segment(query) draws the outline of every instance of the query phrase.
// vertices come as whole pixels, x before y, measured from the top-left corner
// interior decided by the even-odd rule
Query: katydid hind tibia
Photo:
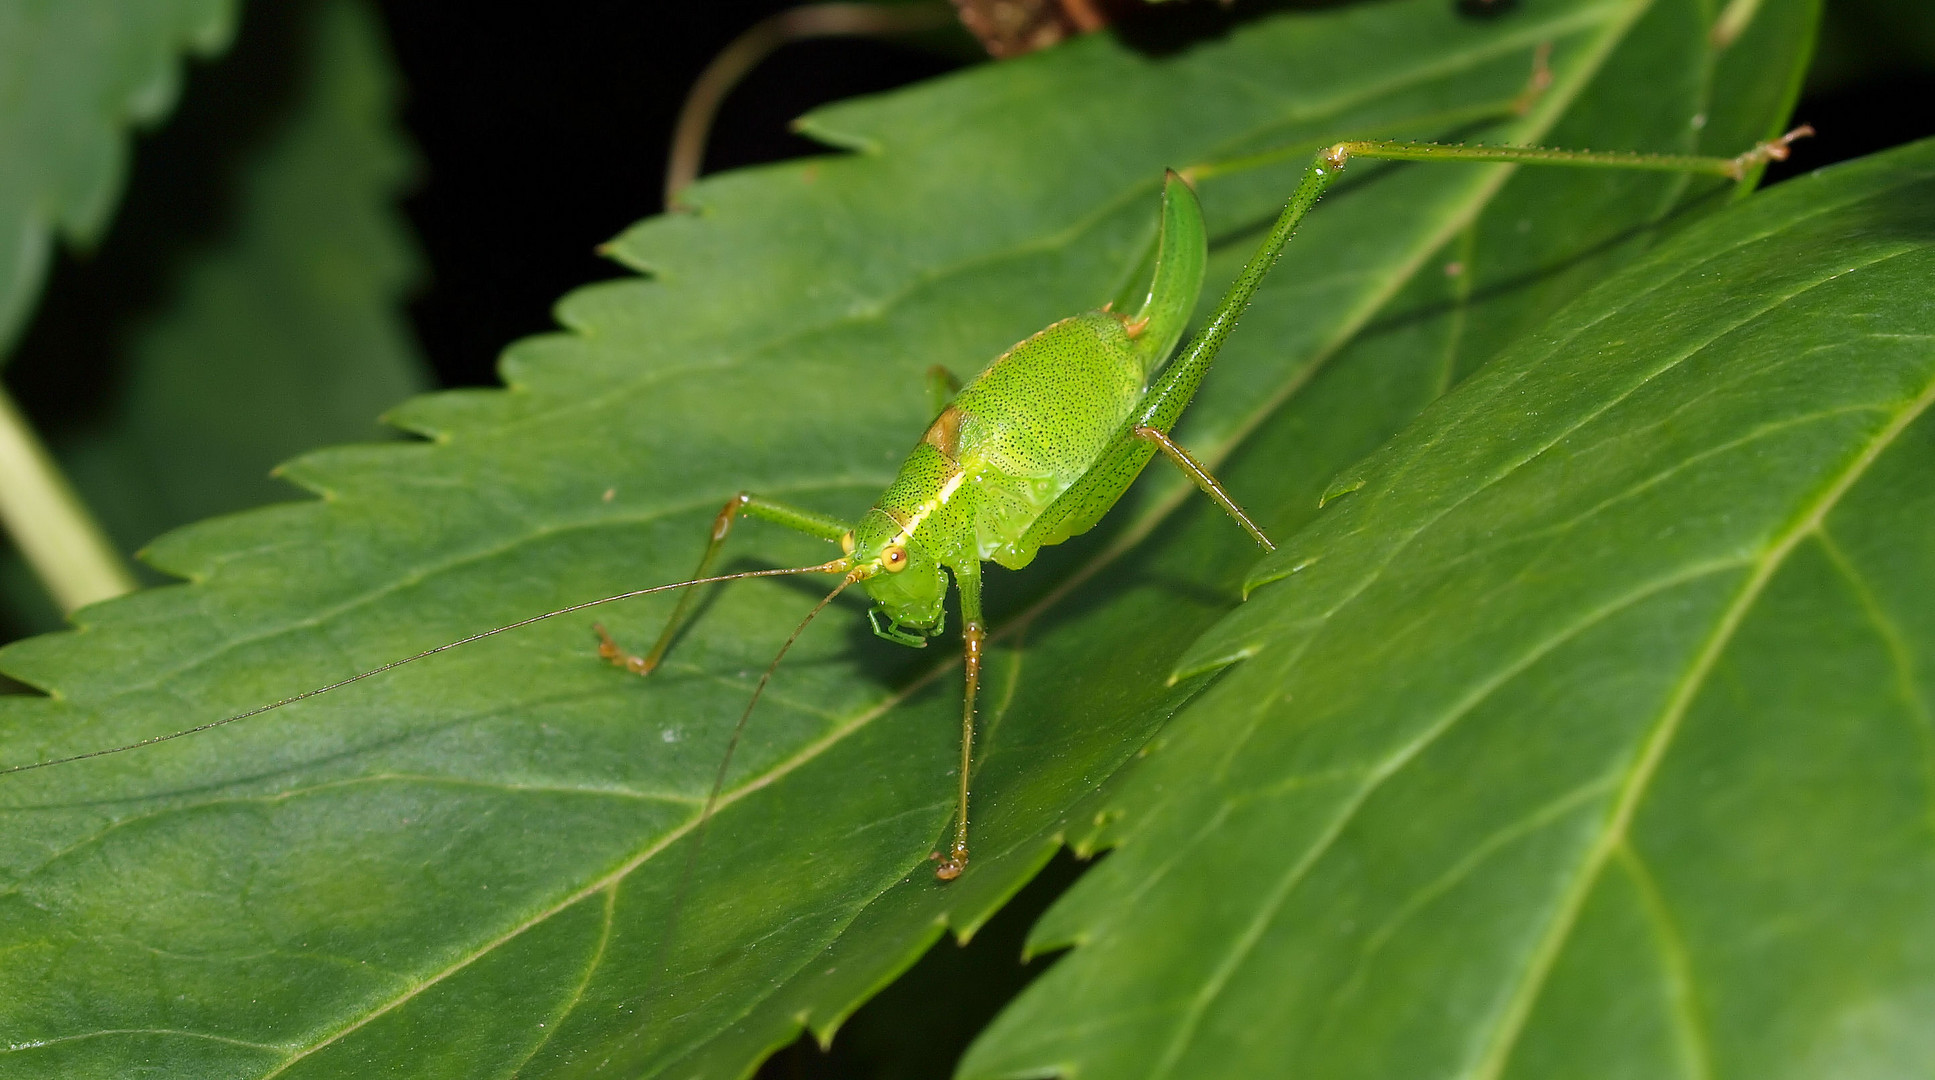
[[[1164,179],[1160,229],[1148,274],[1100,309],[1062,319],[1008,349],[942,404],[889,487],[859,521],[849,522],[749,493],[735,494],[719,512],[693,578],[565,606],[468,636],[245,711],[132,743],[0,768],[0,776],[134,750],[232,724],[524,626],[625,599],[674,590],[685,590],[650,653],[634,657],[599,626],[602,659],[642,676],[654,672],[693,612],[694,587],[745,578],[831,573],[840,579],[773,656],[735,724],[695,827],[700,830],[716,810],[739,736],[783,657],[810,621],[846,589],[857,585],[870,596],[874,632],[901,645],[920,645],[943,631],[946,592],[957,593],[964,661],[961,749],[952,838],[936,857],[938,879],[953,880],[968,866],[969,797],[978,683],[987,630],[981,604],[981,563],[1022,569],[1045,547],[1090,530],[1113,507],[1159,449],[1265,548],[1271,543],[1213,477],[1169,436],[1244,310],[1299,223],[1353,157],[1534,164],[1697,173],[1743,181],[1760,163],[1781,158],[1803,128],[1730,159],[1380,141],[1340,142],[1317,154],[1267,236],[1208,318],[1173,359],[1201,289],[1206,257],[1204,220],[1184,172]],[[753,516],[841,545],[841,556],[815,565],[719,575],[709,573],[739,516]]]

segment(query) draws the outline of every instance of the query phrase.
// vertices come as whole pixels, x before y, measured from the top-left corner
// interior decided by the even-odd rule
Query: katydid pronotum
[[[1102,308],[1060,320],[1005,351],[958,391],[936,372],[934,417],[887,490],[854,524],[742,491],[719,510],[693,579],[604,597],[518,620],[250,710],[126,745],[0,769],[1,775],[132,750],[230,724],[519,627],[635,596],[686,589],[653,648],[643,656],[630,655],[599,626],[601,658],[638,675],[652,674],[691,613],[696,586],[754,577],[831,573],[841,580],[800,622],[767,665],[732,731],[698,821],[700,829],[715,812],[739,737],[781,661],[812,620],[847,589],[858,584],[873,600],[869,615],[878,636],[915,646],[942,632],[949,583],[959,597],[964,663],[960,757],[952,837],[937,859],[936,877],[951,881],[965,870],[969,856],[969,801],[977,691],[987,630],[981,604],[981,563],[1021,569],[1045,546],[1060,543],[1097,525],[1159,450],[1267,550],[1272,543],[1205,468],[1169,437],[1239,318],[1297,226],[1353,157],[1534,164],[1697,173],[1744,181],[1760,164],[1785,157],[1791,140],[1812,133],[1803,127],[1732,158],[1656,155],[1383,141],[1340,142],[1316,154],[1269,233],[1201,328],[1170,361],[1197,303],[1207,258],[1204,222],[1187,173],[1166,174],[1156,245],[1131,286]],[[736,519],[749,515],[841,545],[842,555],[817,565],[709,576]]]

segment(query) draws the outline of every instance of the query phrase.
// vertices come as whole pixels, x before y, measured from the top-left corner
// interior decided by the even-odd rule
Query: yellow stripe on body
[[[935,495],[926,501],[903,523],[900,531],[895,538],[894,543],[904,546],[911,540],[913,534],[927,517],[945,505],[966,480],[967,473],[963,470],[956,472],[946,481]]]

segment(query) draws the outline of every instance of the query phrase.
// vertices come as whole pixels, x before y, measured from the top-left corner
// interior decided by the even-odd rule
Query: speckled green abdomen
[[[958,394],[951,408],[958,412],[958,447],[955,455],[967,477],[963,493],[974,504],[972,518],[978,557],[1011,566],[1025,564],[1034,552],[1020,552],[1014,547],[1040,513],[1087,470],[1110,443],[1144,389],[1144,375],[1121,319],[1105,312],[1092,312],[1062,320],[1015,346],[992,364]]]
[[[1144,389],[1144,375],[1121,317],[1098,311],[1063,319],[1011,348],[961,390],[927,433],[862,527],[864,543],[876,532],[905,533],[904,542],[951,568],[988,559],[1016,568],[1032,559],[1034,544],[1021,551],[1020,539],[1048,505],[1086,472],[1108,446]]]

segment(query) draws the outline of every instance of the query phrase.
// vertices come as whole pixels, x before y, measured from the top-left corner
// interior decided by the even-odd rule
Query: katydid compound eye
[[[908,557],[904,549],[899,546],[892,546],[885,549],[882,554],[882,558],[885,569],[891,573],[897,573],[905,569],[908,562]]]

